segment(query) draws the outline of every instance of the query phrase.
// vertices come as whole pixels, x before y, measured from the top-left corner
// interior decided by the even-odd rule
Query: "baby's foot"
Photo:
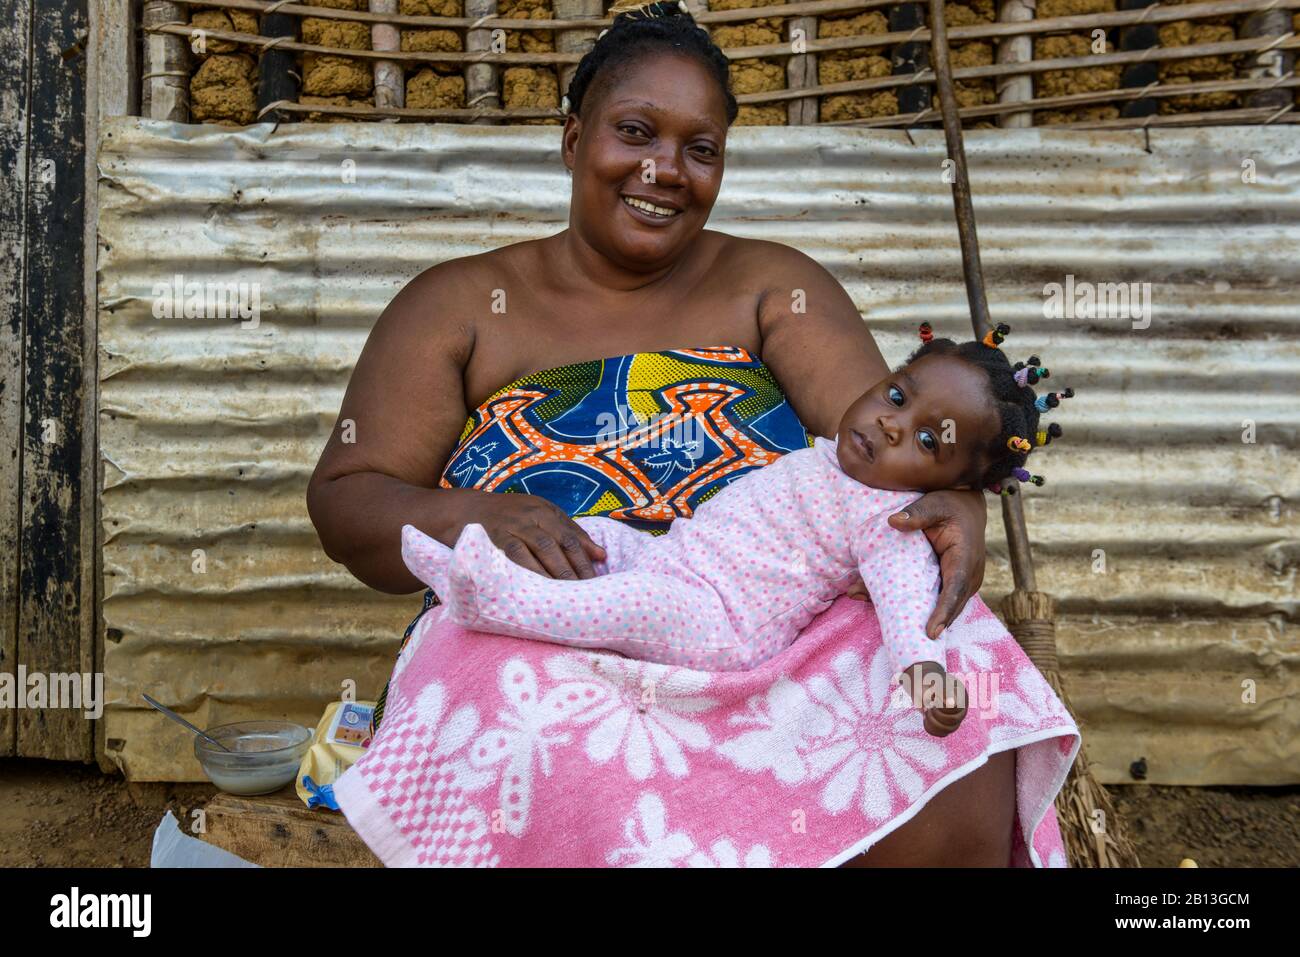
[[[510,586],[508,566],[514,565],[492,541],[484,528],[477,524],[469,524],[463,529],[447,567],[448,593],[445,603],[453,620],[468,627],[475,623],[484,606],[492,604],[494,597],[506,594]]]
[[[402,529],[402,559],[413,575],[430,587],[441,600],[447,588],[447,568],[453,553],[451,549],[411,525],[404,525]]]

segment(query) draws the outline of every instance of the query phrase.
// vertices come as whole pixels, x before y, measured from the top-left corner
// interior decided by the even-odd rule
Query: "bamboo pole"
[[[602,0],[554,0],[554,11],[558,18],[570,21],[570,28],[556,33],[556,50],[564,53],[576,54],[579,58],[591,49],[601,28],[595,25],[602,19]],[[559,88],[562,95],[567,91],[577,66],[576,61],[559,66]],[[572,29],[576,24],[592,20],[593,26],[585,29]]]
[[[929,0],[932,33],[931,56],[940,98],[947,151],[953,166],[953,198],[972,324],[977,340],[992,328],[984,286],[970,186],[944,21],[944,0]],[[1009,545],[1015,588],[1002,607],[1006,625],[1068,708],[1056,659],[1053,603],[1050,596],[1037,591],[1030,546],[1017,482],[1002,483],[1012,493],[1000,496]],[[1059,823],[1072,862],[1077,866],[1138,866],[1137,855],[1123,834],[1123,824],[1104,789],[1092,777],[1082,748],[1056,801]]]
[[[489,125],[497,120],[493,112],[501,109],[500,70],[495,64],[475,59],[465,67],[465,89],[466,107],[473,112],[470,122],[477,125]],[[504,51],[504,27],[484,27],[466,30],[466,50],[473,55],[479,56],[493,49],[494,44]],[[464,11],[485,22],[493,21],[498,10],[497,0],[465,0]]]
[[[1281,82],[1295,70],[1295,56],[1289,49],[1275,48],[1262,51],[1247,60],[1244,72],[1245,76],[1252,79],[1264,78]],[[1280,37],[1291,33],[1291,18],[1284,9],[1271,9],[1253,13],[1247,17],[1242,26],[1241,34],[1246,37]],[[1269,108],[1288,111],[1294,104],[1294,96],[1283,88],[1270,88],[1252,94],[1245,99],[1245,106],[1253,108]]]
[[[374,105],[380,109],[405,107],[405,71],[399,62],[392,60],[376,60],[373,65],[374,89]],[[385,23],[376,23],[371,26],[372,48],[377,51],[400,51],[400,32],[395,26]],[[378,14],[395,14],[398,10],[398,0],[369,0],[370,12]]]
[[[180,4],[159,0],[147,0],[142,7],[141,22],[146,32],[143,52],[141,102],[142,115],[150,118],[188,124],[190,118],[188,99],[191,68],[188,40],[190,29],[187,15]],[[175,27],[167,31],[161,27]]]
[[[1027,34],[1018,34],[998,39],[996,55],[996,62],[1000,64],[1012,64],[1030,62],[1033,58],[1033,38]],[[1034,86],[1032,76],[1027,74],[1015,74],[1001,79],[997,84],[997,93],[999,104],[1021,103],[1034,100]],[[1025,23],[1033,20],[1036,15],[1036,0],[1002,0],[998,12],[999,23]],[[1025,128],[1033,125],[1033,112],[1025,110],[998,114],[998,126],[1006,128]]]

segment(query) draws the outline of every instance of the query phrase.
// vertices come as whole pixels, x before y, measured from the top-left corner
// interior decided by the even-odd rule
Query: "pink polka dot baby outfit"
[[[787,454],[731,483],[696,509],[694,517],[675,519],[667,533],[657,538],[605,517],[580,517],[576,520],[608,554],[594,579],[555,580],[517,565],[493,544],[480,524],[466,525],[453,550],[409,525],[403,528],[403,557],[410,571],[433,588],[452,620],[467,628],[585,648],[613,649],[634,658],[710,671],[749,670],[781,651],[861,573],[874,605],[896,671],[918,661],[946,661],[943,637],[933,642],[924,631],[939,590],[939,564],[923,532],[900,532],[887,525],[888,517],[922,496],[920,492],[881,491],[856,482],[838,467],[835,440],[817,436],[813,445]]]

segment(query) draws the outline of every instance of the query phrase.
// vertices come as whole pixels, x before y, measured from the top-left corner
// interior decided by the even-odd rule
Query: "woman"
[[[721,186],[727,129],[737,112],[724,57],[692,19],[663,3],[620,17],[582,61],[569,88],[561,154],[573,180],[569,228],[552,236],[433,266],[412,280],[381,315],[356,366],[339,417],[355,424],[354,442],[335,429],[310,483],[308,505],[326,553],[381,592],[408,593],[421,586],[400,560],[400,527],[408,522],[450,546],[468,523],[480,524],[512,560],[539,573],[560,578],[589,578],[603,554],[572,519],[573,514],[607,514],[653,532],[733,479],[818,435],[831,435],[848,402],[889,370],[849,296],[826,270],[801,253],[779,244],[741,239],[704,228]],[[950,760],[948,780],[874,830],[846,831],[836,849],[871,846],[864,855],[828,854],[808,860],[863,865],[1008,865],[1016,813],[1016,750],[989,747],[973,761]],[[934,636],[956,619],[983,579],[985,507],[979,492],[931,492],[891,523],[898,529],[923,529],[940,556],[944,585],[928,631]],[[468,670],[535,643],[482,635],[456,646],[465,659],[435,682],[440,696]],[[801,663],[794,653],[838,614],[874,620],[867,610],[841,599],[774,662]],[[647,427],[647,418],[667,414],[706,421],[703,435]],[[372,846],[404,840],[385,823],[367,833],[343,797],[345,810]],[[480,781],[472,753],[459,781]],[[411,859],[389,847],[377,848],[386,862]],[[437,631],[424,612],[421,637]],[[444,657],[454,642],[435,636]],[[350,776],[360,801],[360,775]]]

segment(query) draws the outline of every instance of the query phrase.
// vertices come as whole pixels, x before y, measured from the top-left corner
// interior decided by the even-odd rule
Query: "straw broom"
[[[1050,595],[1037,590],[1030,546],[1017,482],[1011,478],[1000,483],[1011,492],[1000,496],[1015,586],[1000,607],[1007,627],[1065,705],[1074,714],[1062,683],[1056,654],[1054,602]],[[965,153],[949,58],[943,0],[928,0],[931,19],[932,47],[931,55],[941,107],[948,155],[953,163],[953,196],[963,262],[963,272],[976,340],[981,339],[992,326],[984,286]],[[1058,821],[1072,867],[1140,867],[1136,852],[1106,790],[1094,779],[1082,747],[1055,802]]]

